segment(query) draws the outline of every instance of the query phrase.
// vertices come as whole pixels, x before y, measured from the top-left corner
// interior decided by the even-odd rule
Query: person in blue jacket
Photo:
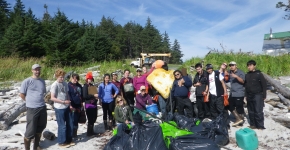
[[[105,74],[103,80],[104,78],[104,82],[99,85],[99,95],[98,95],[100,100],[102,104],[103,113],[103,117],[104,125],[106,130],[112,130],[112,125],[113,117],[112,112],[114,112],[114,107],[115,103],[114,100],[118,94],[119,93],[119,89],[111,82],[109,82],[110,80],[110,74]],[[107,122],[107,116],[109,116],[109,122]]]
[[[184,115],[184,109],[186,112],[186,116],[192,118],[193,116],[193,108],[190,100],[188,96],[189,90],[189,89],[192,85],[192,82],[188,76],[182,76],[182,74],[180,70],[176,70],[173,72],[175,79],[173,83],[172,90],[172,92],[171,90],[173,97],[174,100],[177,104],[177,110],[178,114],[183,115]]]

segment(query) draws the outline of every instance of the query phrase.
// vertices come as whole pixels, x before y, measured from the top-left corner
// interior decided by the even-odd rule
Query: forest
[[[103,16],[98,25],[84,19],[81,21],[74,21],[66,16],[66,14],[59,8],[54,15],[50,15],[48,7],[45,3],[43,7],[44,13],[41,18],[36,17],[31,8],[26,9],[25,6],[21,0],[16,0],[14,7],[5,0],[0,0],[0,58],[8,57],[25,58],[39,58],[44,57],[46,65],[61,65],[74,64],[82,62],[97,62],[113,60],[120,60],[140,57],[140,53],[171,53],[170,63],[175,64],[181,64],[183,56],[180,45],[176,38],[172,44],[170,41],[169,34],[165,31],[162,33],[154,26],[150,18],[148,17],[144,26],[143,26],[131,20],[122,26],[114,18]]]

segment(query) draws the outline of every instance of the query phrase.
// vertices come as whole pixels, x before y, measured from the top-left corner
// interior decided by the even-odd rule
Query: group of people
[[[233,61],[229,63],[229,70],[227,69],[228,67],[227,63],[222,63],[219,70],[212,70],[214,69],[212,64],[207,64],[204,71],[201,63],[198,63],[194,66],[197,72],[194,78],[193,85],[196,89],[196,103],[198,111],[197,117],[201,119],[208,118],[214,119],[223,112],[224,117],[228,118],[229,113],[227,112],[229,111],[233,114],[235,118],[235,122],[233,123],[232,127],[243,125],[245,115],[244,108],[245,100],[246,98],[249,120],[250,128],[255,129],[265,129],[264,124],[264,115],[263,113],[264,101],[266,98],[266,90],[267,88],[265,79],[260,70],[256,70],[256,62],[253,60],[249,60],[246,65],[249,72],[246,75],[242,70],[238,69],[237,63]],[[224,100],[228,98],[229,105],[225,105]]]
[[[85,79],[85,84],[82,86],[79,82],[80,78],[78,74],[71,74],[69,83],[63,81],[66,73],[61,69],[57,69],[55,72],[56,81],[52,84],[50,89],[51,99],[54,103],[54,107],[58,128],[58,135],[57,140],[60,147],[69,147],[75,145],[72,138],[77,136],[78,123],[81,111],[85,110],[87,120],[87,136],[97,135],[94,131],[94,124],[97,118],[97,104],[102,105],[103,115],[103,122],[106,130],[111,130],[116,125],[123,123],[134,125],[133,115],[139,110],[146,110],[146,106],[156,103],[160,112],[162,118],[165,119],[168,112],[177,110],[178,114],[190,117],[197,117],[201,120],[205,118],[215,119],[218,115],[223,114],[227,119],[230,111],[236,119],[233,126],[243,125],[244,121],[244,98],[246,98],[249,118],[250,128],[265,129],[264,124],[264,116],[263,112],[264,100],[266,97],[266,82],[260,71],[256,69],[256,61],[250,60],[247,65],[249,72],[246,74],[238,68],[236,62],[229,62],[229,71],[227,63],[223,63],[218,71],[214,69],[212,64],[207,64],[204,71],[202,64],[198,63],[194,66],[196,73],[193,79],[187,74],[179,70],[173,72],[174,77],[170,97],[166,99],[151,85],[147,82],[147,76],[154,71],[155,66],[153,64],[149,72],[146,67],[141,68],[137,68],[135,77],[131,79],[129,70],[124,70],[124,75],[118,82],[118,74],[114,72],[103,76],[103,82],[97,87],[94,84],[94,79],[91,71],[87,73]],[[27,113],[27,125],[24,139],[25,149],[30,149],[30,143],[34,138],[34,149],[39,149],[39,143],[42,131],[46,128],[47,119],[46,106],[44,100],[44,96],[47,92],[44,80],[40,78],[41,68],[39,64],[32,65],[32,76],[24,80],[21,85],[20,93],[20,97],[26,101]],[[193,104],[189,98],[191,86],[195,87],[197,114],[195,114]],[[229,106],[224,106],[224,98],[229,96]],[[92,94],[88,91],[93,87],[99,92]],[[165,62],[160,68],[168,71],[168,67]]]

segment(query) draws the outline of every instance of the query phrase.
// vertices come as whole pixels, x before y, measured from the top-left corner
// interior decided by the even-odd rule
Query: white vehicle
[[[140,56],[141,54],[142,58],[138,58],[134,61],[133,61],[129,64],[133,67],[139,68],[148,65],[146,66],[151,66],[153,62],[154,64],[155,60],[155,59],[151,57],[158,56],[160,56],[171,57],[171,53],[163,53],[165,54],[157,53],[141,53]]]

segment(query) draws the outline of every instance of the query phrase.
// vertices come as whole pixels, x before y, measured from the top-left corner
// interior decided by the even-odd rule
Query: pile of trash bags
[[[104,148],[104,150],[147,150],[151,149],[166,150],[186,150],[184,149],[201,150],[207,149],[214,150],[219,150],[221,146],[223,146],[229,143],[229,138],[227,126],[226,122],[223,117],[223,114],[219,115],[216,119],[211,121],[207,120],[201,122],[195,118],[188,118],[184,116],[180,115],[174,115],[173,120],[160,123],[160,124],[150,120],[142,121],[141,116],[138,112],[133,116],[135,125],[131,128],[125,124],[122,124],[117,127],[117,131]],[[137,121],[136,123],[135,118]]]

